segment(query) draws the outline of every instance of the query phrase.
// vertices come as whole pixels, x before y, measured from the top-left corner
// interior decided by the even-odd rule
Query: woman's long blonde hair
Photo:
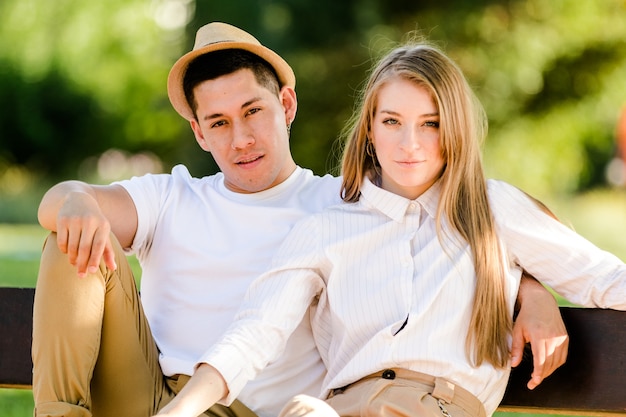
[[[380,87],[390,80],[400,78],[408,80],[430,91],[440,113],[440,144],[445,166],[441,178],[441,198],[438,205],[436,220],[438,237],[443,243],[442,218],[468,243],[473,254],[476,276],[476,286],[471,320],[466,345],[468,356],[476,366],[486,361],[498,367],[504,367],[508,362],[509,354],[508,339],[512,326],[506,295],[503,260],[487,196],[486,183],[481,160],[481,145],[487,133],[487,119],[483,108],[475,96],[458,66],[436,47],[422,43],[399,46],[383,57],[373,69],[363,90],[352,118],[343,135],[346,139],[342,162],[343,183],[341,191],[344,202],[358,201],[364,174],[375,180],[379,169],[375,155],[367,150],[368,135],[376,108],[377,98]]]

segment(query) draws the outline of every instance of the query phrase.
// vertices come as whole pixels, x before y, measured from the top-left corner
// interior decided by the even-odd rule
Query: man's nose
[[[233,136],[231,146],[233,150],[243,149],[255,143],[253,132],[245,123],[234,123]]]

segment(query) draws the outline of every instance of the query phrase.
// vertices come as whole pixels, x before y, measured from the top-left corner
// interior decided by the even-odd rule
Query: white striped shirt
[[[439,183],[413,201],[383,190],[366,180],[358,203],[338,205],[310,217],[296,225],[274,259],[273,269],[259,278],[251,287],[235,322],[220,343],[207,351],[200,362],[209,363],[222,373],[230,389],[229,400],[233,399],[244,384],[269,362],[278,357],[290,333],[300,321],[311,302],[316,303],[312,323],[317,345],[328,370],[322,397],[331,389],[341,387],[384,368],[399,367],[447,378],[473,393],[484,403],[488,415],[494,412],[503,395],[510,370],[497,369],[486,363],[476,368],[469,362],[465,347],[475,288],[475,271],[469,247],[466,243],[442,246],[436,232],[435,215],[440,192]],[[618,258],[598,248],[543,212],[519,190],[505,183],[491,180],[488,187],[490,202],[509,268],[505,277],[511,315],[519,284],[520,266],[573,302],[581,305],[626,309],[626,266]]]

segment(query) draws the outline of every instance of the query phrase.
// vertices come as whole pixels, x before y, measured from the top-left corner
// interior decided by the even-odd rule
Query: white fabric
[[[339,203],[340,180],[330,176],[318,177],[299,167],[285,182],[267,191],[251,194],[234,193],[225,188],[222,174],[200,178],[192,178],[184,166],[175,166],[171,174],[143,176],[120,182],[130,194],[137,208],[139,222],[131,253],[136,253],[142,267],[141,298],[151,329],[161,353],[160,363],[165,375],[184,374],[191,375],[202,353],[218,339],[232,321],[250,283],[269,267],[272,256],[296,221],[331,204]],[[276,416],[290,397],[299,393],[318,395],[324,370],[311,335],[310,323],[307,319],[296,331],[285,353],[244,389],[238,398],[261,416]]]
[[[439,195],[438,183],[414,202],[385,191],[366,181],[359,203],[337,205],[296,225],[275,258],[273,270],[264,275],[251,286],[236,322],[222,343],[207,352],[201,360],[214,366],[226,377],[232,395],[269,360],[277,356],[291,331],[300,320],[311,300],[318,302],[313,321],[314,334],[328,370],[322,395],[329,389],[342,387],[376,371],[392,367],[401,367],[449,379],[473,393],[484,403],[488,416],[494,412],[502,397],[508,380],[509,370],[496,369],[488,364],[473,368],[468,362],[465,347],[475,285],[475,272],[468,245],[448,244],[444,251],[437,236],[434,219]],[[619,259],[599,249],[544,213],[519,190],[503,182],[489,181],[489,195],[500,238],[510,266],[505,279],[511,315],[521,276],[518,264],[574,302],[585,305],[626,309],[626,267]],[[259,347],[252,352],[247,347],[252,344]]]

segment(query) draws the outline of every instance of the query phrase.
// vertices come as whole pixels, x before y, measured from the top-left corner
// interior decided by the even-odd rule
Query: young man
[[[250,283],[270,266],[271,255],[296,221],[339,200],[340,180],[330,176],[319,177],[295,164],[289,149],[290,126],[296,115],[295,77],[288,63],[244,31],[222,23],[210,23],[198,31],[194,48],[175,63],[168,78],[168,93],[173,106],[190,124],[200,148],[211,153],[222,172],[208,177],[192,178],[184,166],[175,166],[170,174],[149,175],[100,187],[75,181],[57,184],[44,195],[39,210],[39,222],[52,233],[45,244],[35,296],[33,344],[35,416],[150,416],[169,402],[191,376],[198,358],[228,327]],[[289,341],[284,355],[248,384],[232,407],[214,406],[206,414],[219,416],[238,415],[276,416],[287,400],[296,394],[318,395],[324,369],[312,338],[309,321],[306,317]],[[554,298],[537,283],[528,279],[520,292],[521,308],[515,334],[514,363],[521,358],[524,342],[531,341],[537,363],[530,385],[535,386],[564,361],[567,350],[567,338]],[[136,253],[142,267],[141,301],[124,253]]]

